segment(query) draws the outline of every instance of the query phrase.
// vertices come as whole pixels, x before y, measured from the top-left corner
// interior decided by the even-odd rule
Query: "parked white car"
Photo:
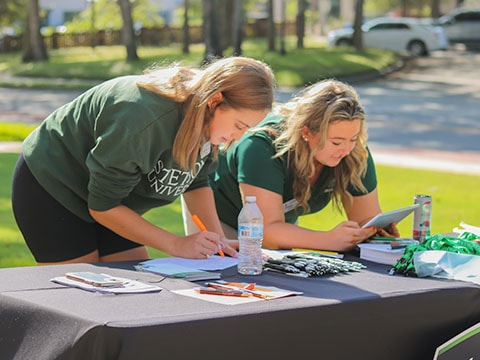
[[[442,27],[443,28],[450,43],[462,43],[466,45],[473,45],[480,46],[480,9],[458,9],[453,12],[440,18],[432,23]]]
[[[366,21],[362,26],[363,42],[365,47],[372,48],[388,49],[397,52],[407,52],[414,56],[427,56],[431,51],[440,50],[447,50],[449,43],[444,31],[441,27],[425,23],[415,18],[395,17],[382,17]],[[341,29],[333,30],[328,33],[328,47],[343,46],[353,46],[353,27],[347,27]]]

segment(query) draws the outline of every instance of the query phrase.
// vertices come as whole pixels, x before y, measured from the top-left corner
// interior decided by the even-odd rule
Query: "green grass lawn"
[[[125,48],[121,46],[99,46],[94,49],[87,47],[79,47],[58,49],[49,51],[49,61],[32,63],[21,63],[21,54],[0,54],[0,72],[7,72],[27,79],[17,84],[0,80],[0,86],[12,86],[33,87],[31,86],[74,88],[89,87],[89,83],[85,83],[86,79],[97,82],[122,75],[142,73],[144,69],[156,64],[169,64],[173,62],[180,62],[184,64],[198,66],[203,58],[204,46],[200,44],[190,46],[190,54],[186,55],[182,54],[180,45],[175,44],[164,47],[148,47],[142,46],[138,48],[139,61],[125,61]],[[262,60],[269,64],[275,73],[278,85],[286,87],[301,87],[307,84],[326,78],[347,76],[377,71],[396,62],[397,58],[393,52],[374,49],[368,49],[362,54],[355,53],[353,49],[346,48],[326,49],[324,43],[307,39],[304,49],[296,49],[294,45],[295,39],[291,38],[287,43],[287,54],[282,56],[275,52],[267,51],[266,40],[246,40],[243,45],[243,55]],[[53,78],[66,78],[71,80],[67,82],[58,83],[48,80]],[[232,51],[228,48],[223,55],[228,56]]]
[[[439,233],[448,233],[462,221],[478,226],[478,214],[480,214],[480,194],[478,187],[480,176],[474,176],[442,172],[422,171],[415,169],[398,168],[387,166],[377,166],[379,185],[380,202],[384,211],[412,204],[414,195],[420,193],[432,195],[433,200],[432,213],[432,234]],[[15,223],[11,208],[11,181],[14,167],[18,154],[0,154],[0,267],[10,267],[34,265],[34,260],[24,242],[22,236]],[[176,202],[168,206],[152,210],[146,214],[146,218],[160,227],[179,235],[183,235],[183,226],[180,202]],[[329,230],[345,218],[335,212],[329,207],[322,212],[302,217],[300,221],[301,226],[321,230]],[[412,226],[412,215],[398,224],[402,236],[411,236]],[[149,249],[151,257],[160,257],[166,255],[158,250]]]

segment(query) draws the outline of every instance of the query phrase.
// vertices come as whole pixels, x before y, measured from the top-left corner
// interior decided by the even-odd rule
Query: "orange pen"
[[[206,227],[205,226],[200,219],[196,214],[193,214],[192,217],[192,219],[194,222],[198,227],[201,231],[207,231]],[[218,252],[223,258],[225,255],[222,249],[220,248],[219,247]]]

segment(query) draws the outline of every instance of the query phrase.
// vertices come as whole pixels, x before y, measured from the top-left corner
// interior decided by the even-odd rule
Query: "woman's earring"
[[[306,143],[308,140],[306,136],[303,136],[303,139]]]

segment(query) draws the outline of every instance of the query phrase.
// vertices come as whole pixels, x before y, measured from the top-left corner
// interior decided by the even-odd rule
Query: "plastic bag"
[[[454,233],[462,234],[465,232],[467,232],[475,235],[479,237],[480,237],[480,227],[469,225],[462,221],[460,224],[460,225],[462,228],[455,227],[453,230]]]
[[[424,277],[428,276],[472,282],[480,285],[480,256],[469,254],[456,253],[447,251],[433,250],[426,251],[420,251],[413,254],[413,262],[415,267],[415,271],[418,277]]]

